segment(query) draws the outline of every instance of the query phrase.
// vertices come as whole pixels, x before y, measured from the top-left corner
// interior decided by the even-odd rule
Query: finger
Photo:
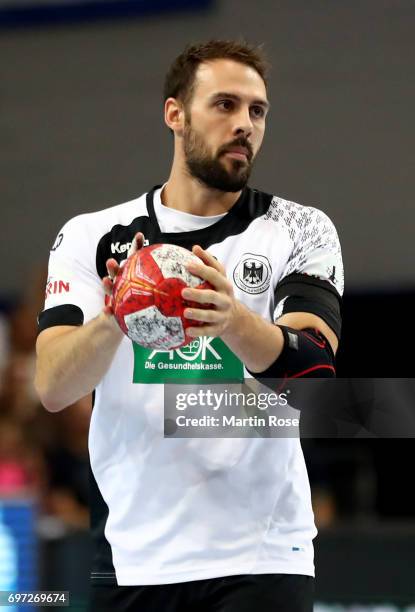
[[[114,314],[113,305],[113,300],[112,296],[110,296],[106,295],[105,300],[105,304],[103,308],[103,312],[108,315],[112,315]]]
[[[186,288],[182,290],[182,296],[185,300],[202,304],[211,304],[215,306],[220,309],[224,308],[228,302],[223,295],[216,291],[207,289],[198,289]]]
[[[185,318],[191,319],[197,321],[217,324],[221,321],[221,317],[218,311],[214,310],[191,308],[186,308],[183,314]]]
[[[222,275],[218,270],[202,263],[191,262],[186,266],[189,272],[209,282],[218,290],[222,290],[228,292],[229,288],[228,283],[226,276]]]
[[[219,273],[225,274],[225,271],[222,265],[212,254],[207,251],[203,249],[198,245],[193,245],[192,252],[198,257],[207,265],[216,269]]]
[[[110,304],[105,305],[103,309],[103,312],[108,315],[113,315],[114,313],[112,305],[112,303],[108,303]]]
[[[144,235],[142,232],[137,232],[135,235],[134,240],[137,251],[138,250],[142,248],[145,240]]]
[[[110,296],[112,295],[113,287],[113,282],[109,276],[102,278],[102,280],[103,284],[105,293]]]
[[[108,273],[111,279],[114,279],[120,267],[116,260],[112,258],[106,261],[106,265]]]
[[[144,236],[142,232],[137,232],[134,237],[132,241],[132,243],[130,249],[128,250],[127,257],[129,257],[142,248],[144,243]]]

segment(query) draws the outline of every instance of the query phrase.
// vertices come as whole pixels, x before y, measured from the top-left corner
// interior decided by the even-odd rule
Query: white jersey
[[[163,383],[173,379],[185,382],[214,377],[217,382],[240,375],[249,377],[242,363],[219,338],[197,338],[189,345],[173,351],[154,351],[142,348],[124,337],[105,376],[96,389],[89,436],[89,449],[92,472],[91,517],[95,549],[92,573],[93,581],[123,585],[148,585],[180,582],[240,574],[286,573],[314,575],[312,540],[316,535],[307,473],[299,438],[262,438],[192,439],[168,438],[163,436]],[[343,269],[338,237],[331,220],[322,212],[247,187],[229,213],[209,219],[162,208],[159,186],[131,202],[73,218],[62,228],[51,250],[45,307],[39,318],[40,330],[55,325],[82,325],[98,315],[105,301],[101,280],[106,274],[105,261],[112,256],[122,262],[137,230],[143,232],[147,244],[170,243],[189,248],[198,243],[221,261],[234,287],[235,297],[270,323],[287,311],[306,310],[322,317],[339,336],[340,330],[338,303],[343,291]],[[176,231],[165,233],[166,223]]]

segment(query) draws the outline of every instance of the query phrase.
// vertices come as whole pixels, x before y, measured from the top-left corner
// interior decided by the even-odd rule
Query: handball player
[[[170,65],[164,85],[164,122],[172,135],[174,151],[169,179],[131,201],[75,217],[63,225],[51,250],[45,306],[38,321],[36,388],[47,411],[59,412],[92,392],[94,401],[89,436],[91,471],[91,527],[94,545],[91,608],[94,612],[311,612],[313,607],[314,557],[313,540],[316,534],[307,472],[299,438],[164,438],[163,387],[171,372],[184,383],[191,381],[186,363],[198,364],[198,377],[220,382],[236,372],[247,378],[333,377],[341,324],[340,305],[343,288],[343,267],[338,235],[330,218],[318,208],[299,204],[249,186],[250,171],[262,145],[270,105],[267,93],[268,63],[261,48],[241,41],[213,40],[189,46]],[[212,285],[213,289],[183,289],[183,297],[197,304],[185,311],[185,316],[202,324],[188,329],[193,342],[180,350],[158,351],[140,347],[123,334],[114,319],[110,297],[114,280],[128,254],[147,245],[170,243],[192,250],[199,260],[190,271]],[[221,365],[207,369],[207,362]]]

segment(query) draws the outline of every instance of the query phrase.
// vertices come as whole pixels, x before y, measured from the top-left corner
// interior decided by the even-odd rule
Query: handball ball
[[[187,344],[194,339],[185,334],[188,327],[201,326],[202,322],[184,318],[183,312],[186,307],[213,308],[208,304],[201,304],[184,300],[180,294],[185,287],[204,289],[213,288],[209,283],[190,273],[185,266],[193,261],[200,262],[199,258],[184,248],[169,244],[157,244],[142,248],[128,258],[114,281],[113,292],[113,309],[115,317],[122,331],[133,341],[146,348],[162,350],[170,350]]]

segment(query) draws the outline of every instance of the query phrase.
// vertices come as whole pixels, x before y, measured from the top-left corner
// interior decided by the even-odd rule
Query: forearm
[[[232,327],[221,336],[222,339],[227,345],[241,360],[250,371],[255,372],[261,372],[265,370],[278,358],[282,351],[284,346],[284,339],[281,330],[275,325],[267,321],[256,313],[250,310],[240,302],[237,302],[237,309],[235,318]]]
[[[49,411],[59,411],[93,391],[107,371],[123,336],[122,332],[117,326],[112,316],[101,313],[100,315],[83,326],[75,328],[50,340],[47,344],[38,354],[35,385],[42,402]]]

